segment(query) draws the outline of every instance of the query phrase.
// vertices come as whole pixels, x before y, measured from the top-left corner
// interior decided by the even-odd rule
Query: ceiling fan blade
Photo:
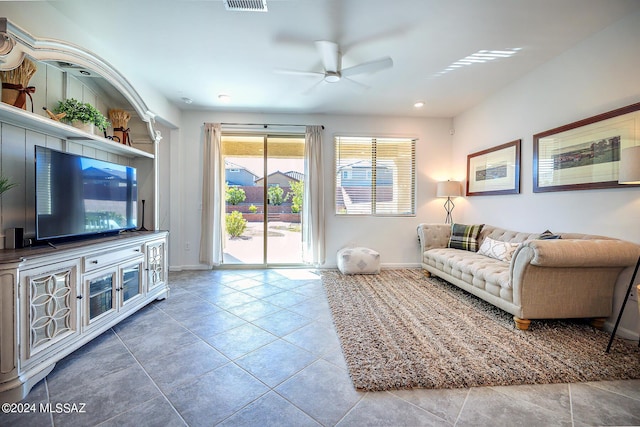
[[[282,69],[275,69],[274,72],[280,74],[289,75],[293,75],[307,77],[312,77],[316,78],[325,76],[323,75],[325,74],[321,72],[305,71],[296,70]]]
[[[344,69],[341,71],[341,75],[344,77],[352,76],[357,74],[370,73],[376,72],[393,66],[393,61],[390,57],[386,57],[380,59],[367,62]]]
[[[315,43],[321,58],[325,71],[330,72],[338,72],[340,67],[340,57],[339,48],[338,44],[333,42],[327,41],[316,41]]]
[[[350,84],[352,88],[359,90],[357,91],[362,91],[370,89],[370,86],[367,85],[354,80],[343,76],[342,81],[348,82],[349,86]]]
[[[324,80],[320,79],[322,80],[319,80],[314,84],[303,92],[302,93],[304,96],[309,95],[316,91],[319,87],[321,85],[324,83]]]

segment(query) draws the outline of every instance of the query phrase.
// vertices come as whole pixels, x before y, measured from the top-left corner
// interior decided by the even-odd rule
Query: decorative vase
[[[83,131],[93,135],[95,126],[94,124],[90,122],[86,123],[76,120],[75,120],[71,122],[72,126]]]

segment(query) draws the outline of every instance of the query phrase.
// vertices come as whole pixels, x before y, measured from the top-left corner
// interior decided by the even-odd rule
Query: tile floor
[[[1,426],[315,426],[432,426],[537,426],[640,425],[640,380],[592,383],[437,390],[409,390],[367,393],[353,390],[322,286],[313,271],[292,270],[260,270],[183,272],[170,274],[171,297],[151,304],[58,363],[53,372],[35,387],[25,401],[30,403],[51,402],[86,404],[82,414],[45,414],[0,415]]]

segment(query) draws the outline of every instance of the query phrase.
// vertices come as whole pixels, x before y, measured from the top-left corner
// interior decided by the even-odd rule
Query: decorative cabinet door
[[[84,304],[84,326],[89,327],[106,319],[110,318],[116,314],[118,304],[116,295],[118,287],[117,276],[117,268],[113,267],[108,269],[97,272],[84,276],[83,296]]]
[[[165,268],[166,246],[166,240],[161,240],[146,244],[145,253],[146,253],[147,287],[147,292],[149,292],[157,287],[162,285],[166,282],[168,273]]]
[[[69,262],[31,269],[24,271],[20,284],[20,291],[23,311],[20,320],[26,326],[22,328],[21,343],[22,360],[26,363],[32,361],[35,356],[53,351],[57,348],[80,334],[78,289],[79,277],[79,262]]]
[[[120,267],[120,282],[119,293],[120,305],[124,307],[142,297],[144,293],[143,284],[143,266],[144,260],[141,258],[137,261]]]

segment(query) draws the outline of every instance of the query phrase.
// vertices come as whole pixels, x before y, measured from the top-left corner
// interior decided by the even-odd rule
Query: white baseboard
[[[201,265],[199,264],[197,265],[173,266],[170,266],[169,269],[170,272],[191,271],[199,270],[202,271],[206,270],[210,270],[211,268],[205,265]]]
[[[169,267],[169,271],[174,272],[186,271],[201,270],[207,270],[212,269],[205,265],[197,264],[199,265],[193,265],[171,266]],[[381,263],[381,269],[389,269],[412,268],[420,268],[422,264],[418,263]],[[337,263],[332,263],[330,264],[324,264],[321,266],[316,267],[310,266],[301,266],[301,268],[307,268],[328,269],[337,269]]]
[[[381,263],[380,268],[383,269],[390,269],[411,268],[420,268],[422,264],[418,263]],[[328,263],[316,268],[320,269],[337,269],[337,263]]]
[[[381,264],[381,269],[392,269],[411,268],[420,268],[422,264],[418,263],[385,263]]]
[[[636,331],[635,331],[619,326],[616,332],[616,336],[626,339],[637,341],[640,339],[640,334]],[[605,322],[603,329],[610,333],[615,325],[615,319],[610,319]]]

